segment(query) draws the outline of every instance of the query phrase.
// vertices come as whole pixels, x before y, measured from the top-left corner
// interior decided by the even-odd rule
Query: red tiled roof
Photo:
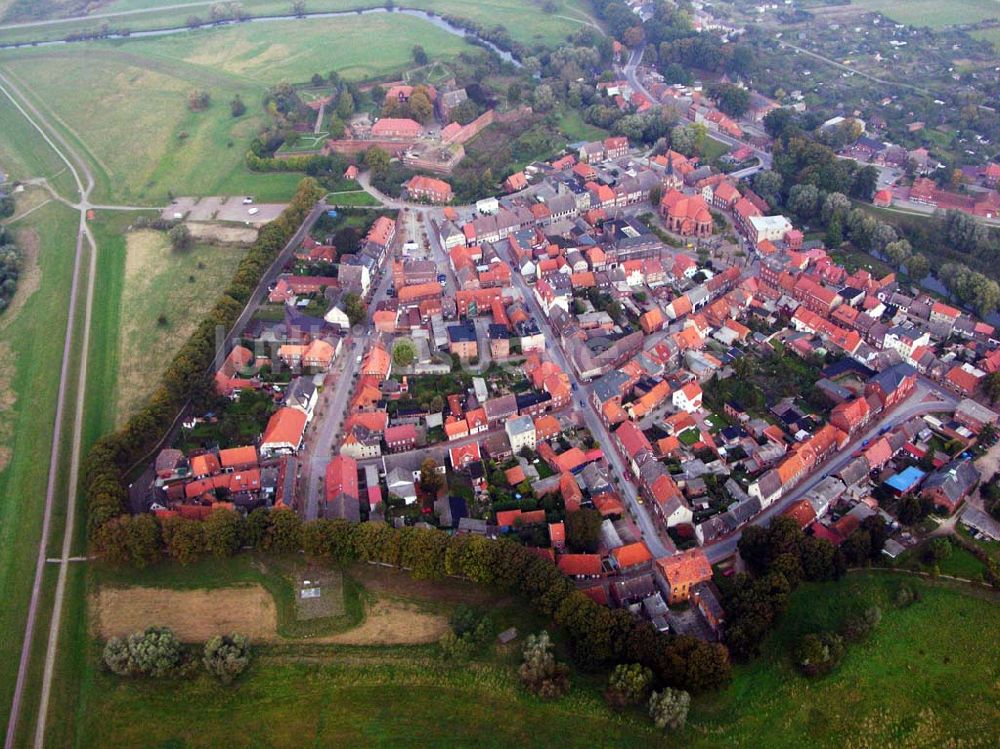
[[[612,556],[617,562],[620,569],[623,569],[639,565],[652,560],[652,555],[644,541],[639,541],[616,548],[612,551]]]

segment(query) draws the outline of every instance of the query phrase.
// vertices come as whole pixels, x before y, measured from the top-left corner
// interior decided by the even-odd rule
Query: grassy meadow
[[[804,584],[795,592],[787,615],[765,645],[762,659],[736,669],[731,687],[715,697],[695,701],[687,728],[677,747],[764,746],[774,749],[808,746],[853,749],[876,746],[924,747],[939,746],[988,747],[1000,730],[1000,664],[981,655],[1000,650],[1000,608],[997,594],[923,581],[909,576],[870,572],[850,575],[838,583]],[[880,606],[883,616],[879,627],[868,642],[850,646],[841,667],[828,677],[812,681],[799,676],[790,663],[790,650],[801,634],[838,629],[848,616],[874,603]],[[893,605],[894,592],[904,584],[920,591],[922,600],[903,610]]]
[[[803,585],[794,595],[789,613],[765,644],[763,658],[735,669],[732,685],[722,693],[695,698],[686,729],[667,739],[657,733],[637,709],[620,716],[607,710],[600,695],[601,680],[575,673],[569,697],[543,703],[524,693],[515,680],[520,643],[511,649],[491,648],[460,668],[441,661],[434,645],[354,646],[299,644],[260,646],[252,669],[234,687],[222,688],[206,677],[164,682],[118,680],[96,668],[100,647],[79,624],[79,701],[68,720],[77,729],[77,747],[345,746],[360,747],[577,747],[795,747],[944,746],[987,747],[1000,725],[997,664],[980,656],[1000,647],[996,594],[883,573],[862,573],[836,583]],[[497,597],[458,581],[414,584],[403,574],[359,565],[345,570],[363,602],[378,598],[405,600],[435,614],[447,615],[459,601],[490,609],[498,630],[513,625],[523,634],[546,626],[514,600]],[[259,583],[273,593],[280,612],[290,606],[287,574],[296,560],[263,566],[250,555],[228,560],[206,560],[185,568],[165,563],[145,571],[118,571],[91,565],[89,587],[135,585],[180,589]],[[881,624],[869,642],[850,646],[841,668],[822,680],[805,680],[793,670],[787,653],[799,636],[807,632],[838,628],[850,614],[876,602],[884,612]],[[902,583],[919,590],[922,600],[902,610],[893,605],[895,592]],[[53,739],[65,736],[65,724],[53,723]]]
[[[969,24],[1000,17],[1000,3],[995,0],[949,0],[945,2],[938,0],[907,0],[903,3],[896,0],[851,0],[851,4],[868,11],[878,12],[899,23],[922,27],[940,28],[951,25]]]
[[[165,233],[148,230],[110,237],[105,246],[109,252],[120,253],[124,244],[124,275],[118,331],[116,396],[113,400],[116,424],[121,424],[140,407],[179,347],[190,335],[198,322],[214,304],[220,290],[226,287],[244,253],[241,247],[198,244],[185,253],[172,252]]]
[[[478,0],[472,3],[461,0],[409,0],[402,5],[443,15],[454,15],[474,20],[490,28],[499,24],[505,26],[515,40],[527,45],[541,44],[551,45],[559,42],[583,25],[593,23],[588,0],[556,0],[554,13],[545,13],[537,0]],[[47,25],[18,29],[0,29],[0,42],[64,38],[68,32],[96,28],[102,21],[117,29],[124,28],[135,31],[184,25],[192,14],[208,22],[211,2],[187,7],[173,8],[159,0],[115,0],[96,7],[94,13],[123,13],[117,17],[79,21],[58,20],[78,11],[80,3],[49,0],[54,12],[47,17],[53,21]],[[383,6],[381,0],[307,0],[308,12],[346,11]],[[243,0],[242,5],[251,16],[278,15],[290,14],[290,0]],[[5,23],[34,20],[26,17],[12,18],[0,1],[0,19]]]
[[[0,723],[5,723],[15,678],[32,583],[41,526],[55,416],[56,402],[76,238],[77,213],[59,204],[51,202],[12,226],[20,230],[25,241],[35,248],[30,258],[13,306],[0,317],[0,587],[4,592],[5,605],[0,609],[0,630],[7,634],[0,641]]]

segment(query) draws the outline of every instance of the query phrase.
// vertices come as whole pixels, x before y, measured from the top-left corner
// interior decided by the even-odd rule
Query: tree
[[[861,613],[850,617],[845,623],[843,630],[843,637],[849,641],[858,642],[866,640],[875,630],[880,622],[881,618],[881,609],[874,605],[867,608]]]
[[[924,548],[922,555],[922,561],[928,565],[934,565],[948,558],[952,552],[952,546],[950,540],[944,537],[938,537],[930,541]]]
[[[165,548],[168,555],[182,564],[188,564],[194,561],[201,555],[205,548],[204,528],[202,522],[182,517],[168,517],[161,524]]]
[[[816,677],[828,674],[838,666],[845,652],[843,640],[839,635],[831,633],[811,633],[802,637],[795,648],[794,661],[800,672],[809,677]]]
[[[350,119],[354,112],[356,107],[354,98],[352,94],[349,90],[344,90],[339,97],[337,101],[336,114],[339,119],[346,122]]]
[[[851,203],[849,198],[845,195],[839,192],[831,192],[825,199],[821,211],[821,218],[823,222],[828,224],[836,218],[842,221],[846,220],[848,214],[851,209]]]
[[[419,482],[421,489],[431,495],[436,495],[443,485],[443,479],[437,469],[438,467],[433,458],[427,458],[421,463]]]
[[[203,662],[207,671],[218,678],[223,684],[228,684],[235,680],[249,665],[251,657],[250,643],[245,636],[236,633],[225,635],[216,635],[205,644]]]
[[[271,523],[264,541],[264,549],[280,553],[288,553],[295,552],[302,548],[302,522],[298,514],[289,508],[271,509]]]
[[[529,635],[523,652],[523,662],[519,670],[519,676],[525,688],[543,699],[551,699],[567,694],[569,687],[568,670],[564,664],[557,663],[551,651],[551,640],[546,630],[537,635]]]
[[[305,15],[307,11],[306,4],[305,0],[295,0],[292,4],[292,9],[294,16],[301,17]]]
[[[739,118],[748,111],[750,102],[750,94],[747,90],[731,84],[720,84],[710,88],[709,94],[716,100],[719,110],[730,117]]]
[[[191,249],[193,243],[193,239],[190,230],[186,224],[180,223],[175,225],[168,230],[168,236],[172,249],[176,252],[185,252]]]
[[[390,156],[385,150],[377,146],[373,146],[366,151],[364,155],[364,163],[372,172],[377,177],[381,177],[385,175],[389,168],[390,162]]]
[[[202,90],[189,92],[188,101],[188,106],[191,111],[196,112],[202,111],[208,108],[211,102],[211,97],[209,92]]]
[[[106,666],[115,674],[121,676],[136,676],[141,675],[161,678],[174,672],[181,663],[182,651],[180,643],[172,631],[166,628],[150,627],[145,630],[130,634],[127,639],[111,638],[106,645],[103,656]]]
[[[651,206],[658,207],[663,195],[663,190],[662,186],[657,184],[650,189],[650,195],[649,199]]]
[[[237,511],[229,509],[215,509],[204,521],[205,546],[207,551],[218,557],[229,557],[237,553],[243,544],[244,528],[243,516]]]
[[[910,256],[905,264],[908,273],[911,278],[919,281],[927,277],[930,270],[930,262],[926,255],[918,253]]]
[[[773,207],[779,205],[783,179],[778,173],[770,170],[766,170],[757,173],[754,178],[754,190]]]
[[[1000,370],[989,374],[983,378],[983,383],[984,391],[994,404],[1000,399]]]
[[[420,66],[427,65],[428,63],[428,56],[423,46],[417,44],[412,49],[412,56],[415,63]]]
[[[779,108],[768,112],[763,119],[765,131],[774,139],[778,139],[788,131],[795,125],[795,115],[793,110],[786,108]]]
[[[887,258],[897,267],[906,264],[910,258],[912,253],[912,248],[909,242],[905,239],[900,239],[889,243],[882,249]]]
[[[588,508],[584,508],[566,516],[566,529],[567,543],[574,552],[581,553],[596,553],[600,540],[600,529],[603,519],[598,511]]]
[[[649,714],[655,725],[662,730],[679,730],[685,725],[691,701],[690,694],[685,691],[667,687],[660,692],[655,692],[651,695],[648,706]]]
[[[408,103],[409,112],[411,117],[419,122],[424,123],[429,122],[433,115],[433,105],[429,95],[425,87],[417,87],[412,94]]]
[[[405,368],[411,366],[416,359],[417,352],[414,344],[411,339],[403,337],[398,339],[394,342],[392,354],[393,361],[396,366]]]
[[[542,112],[546,112],[552,109],[555,104],[555,98],[552,87],[548,84],[541,84],[535,87],[533,101],[535,110]]]
[[[646,699],[652,684],[653,676],[652,670],[638,663],[618,664],[613,670],[609,678],[608,688],[605,693],[605,697],[609,704],[617,709],[622,709],[629,704],[639,704]]]
[[[241,117],[246,111],[246,106],[239,94],[236,94],[234,98],[230,103],[231,115],[235,118]]]
[[[344,298],[345,312],[351,325],[356,325],[364,322],[367,318],[367,305],[359,295],[355,293],[348,293]]]
[[[623,41],[626,46],[632,49],[638,48],[645,43],[645,35],[641,25],[636,25],[629,28],[624,32]]]
[[[793,185],[789,191],[787,205],[790,211],[803,221],[807,221],[813,218],[816,213],[820,195],[817,186],[810,184],[804,183]]]

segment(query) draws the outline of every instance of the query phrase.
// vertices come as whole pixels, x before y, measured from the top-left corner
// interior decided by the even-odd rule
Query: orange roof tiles
[[[649,562],[653,559],[652,555],[644,541],[639,541],[616,548],[611,552],[612,556],[616,561],[620,569],[625,569]]]
[[[655,562],[657,566],[671,587],[686,587],[701,582],[711,580],[713,575],[711,566],[703,550],[698,547],[669,557],[662,557]]]

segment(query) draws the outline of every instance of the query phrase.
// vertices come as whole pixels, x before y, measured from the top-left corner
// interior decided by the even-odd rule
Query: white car
[[[252,216],[253,216],[259,213],[259,208],[255,207],[248,209],[248,214]]]
[[[249,205],[253,203],[253,198],[249,197],[245,197],[242,202],[245,205]]]

